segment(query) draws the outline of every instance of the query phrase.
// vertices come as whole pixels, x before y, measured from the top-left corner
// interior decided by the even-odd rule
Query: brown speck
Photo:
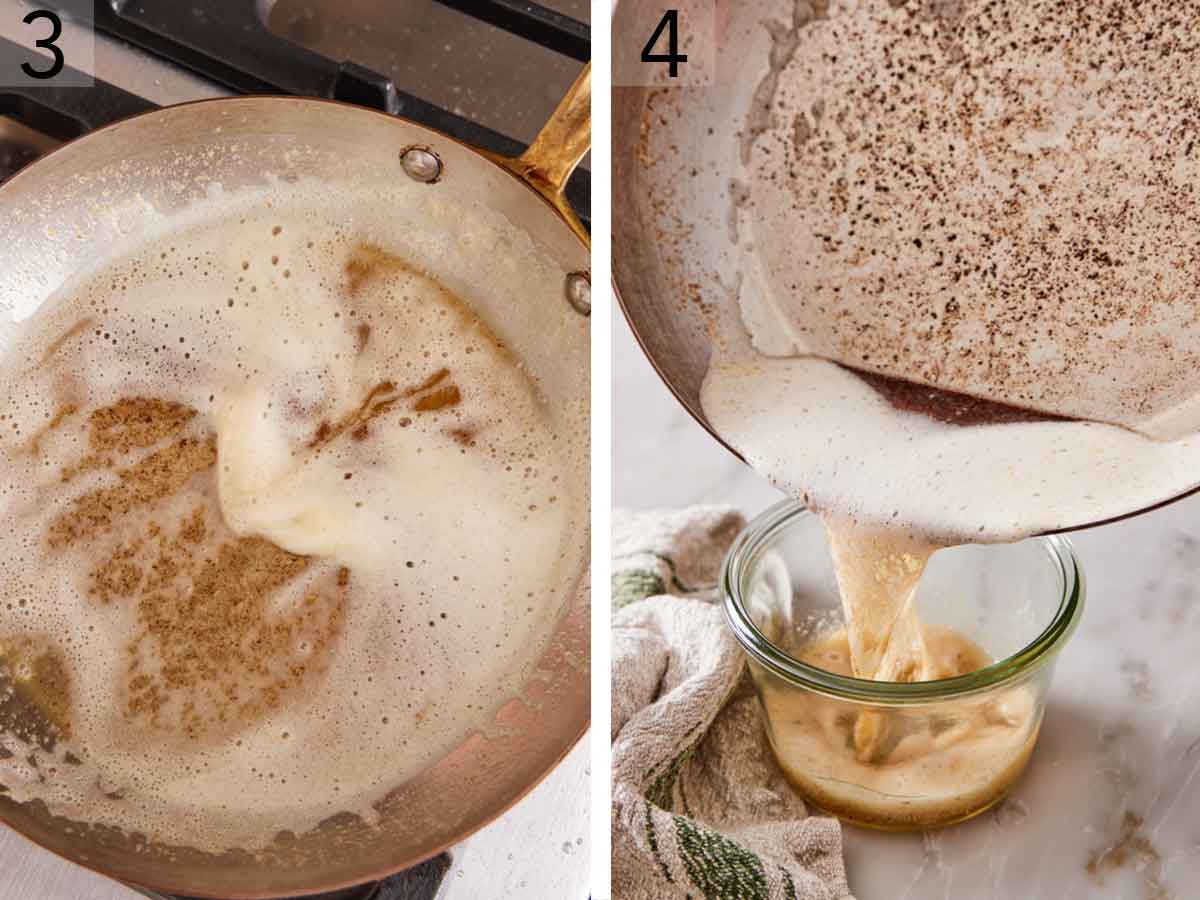
[[[377,245],[364,243],[354,249],[344,266],[344,271],[347,277],[347,293],[352,297],[357,296],[364,286],[380,273],[389,271],[396,272],[411,271],[402,259],[385,251]]]
[[[41,359],[41,364],[45,364],[53,356],[70,340],[94,325],[96,321],[92,316],[80,320],[52,342],[47,348]]]
[[[405,390],[403,396],[410,397],[432,388],[437,385],[449,375],[449,370],[445,368],[440,368],[422,382],[414,387]]]
[[[461,446],[468,447],[476,445],[474,439],[477,430],[468,426],[462,426],[451,429],[447,432],[452,439]]]
[[[73,404],[66,404],[58,409],[48,423],[34,434],[30,441],[29,453],[33,456],[39,456],[41,452],[41,440],[51,432],[55,430],[68,418],[78,412],[78,407]]]
[[[328,443],[348,430],[357,441],[366,437],[365,430],[359,438],[356,433],[373,419],[391,410],[400,398],[392,381],[383,381],[370,390],[360,405],[335,424],[331,425],[327,422],[322,422],[308,448],[316,448]]]
[[[461,401],[461,394],[457,386],[449,385],[417,399],[412,408],[418,412],[428,412],[440,410],[458,405]]]

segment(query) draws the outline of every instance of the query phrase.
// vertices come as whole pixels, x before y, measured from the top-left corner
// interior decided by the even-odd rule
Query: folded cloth
[[[688,898],[718,900],[851,900],[843,863],[840,825],[835,819],[808,815],[805,805],[784,778],[770,753],[743,653],[724,622],[717,579],[722,557],[744,522],[729,509],[699,507],[673,512],[632,513],[616,510],[613,527],[612,739],[613,761],[613,900],[666,900]]]

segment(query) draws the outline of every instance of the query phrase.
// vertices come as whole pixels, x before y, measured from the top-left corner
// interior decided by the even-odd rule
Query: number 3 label
[[[36,47],[47,49],[51,52],[54,58],[49,68],[38,69],[27,62],[21,63],[21,68],[29,77],[41,80],[52,78],[63,70],[65,63],[64,55],[61,49],[55,43],[62,34],[62,21],[56,13],[46,10],[36,10],[27,14],[22,21],[27,24],[33,24],[40,19],[46,19],[50,24],[50,34],[46,37],[36,40]]]
[[[0,4],[0,33],[7,36],[8,40],[0,39],[0,95],[8,88],[41,91],[47,88],[91,87],[95,85],[95,46],[94,11],[98,3],[112,0],[27,0],[16,4]],[[54,9],[36,7],[43,5],[53,5]],[[38,96],[31,92],[29,99]]]

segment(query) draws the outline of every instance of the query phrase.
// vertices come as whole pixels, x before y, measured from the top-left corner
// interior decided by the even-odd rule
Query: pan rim
[[[299,106],[324,106],[336,108],[355,114],[365,114],[426,132],[430,135],[452,143],[496,171],[501,172],[521,185],[528,191],[568,229],[584,250],[590,253],[591,247],[590,235],[586,238],[575,231],[563,215],[528,181],[498,161],[507,158],[482,149],[451,135],[403,116],[337,99],[272,93],[203,98],[166,105],[133,114],[67,140],[27,164],[0,184],[0,202],[11,186],[30,173],[44,168],[43,164],[62,152],[96,136],[107,134],[138,121],[168,114],[184,108],[199,106],[219,106],[252,105],[266,101],[272,103],[287,103]]]
[[[493,816],[475,825],[455,838],[418,857],[394,867],[366,874],[364,878],[329,882],[290,895],[298,898],[358,887],[380,881],[426,862],[469,839],[484,828],[493,824],[525,798],[548,777],[579,744],[590,729],[590,712],[581,731],[547,770],[542,773]],[[26,842],[72,865],[131,889],[171,895],[183,892],[200,900],[281,900],[278,891],[257,891],[215,894],[178,884],[137,882],[125,881],[97,867],[65,855],[30,836],[0,816],[0,825]]]

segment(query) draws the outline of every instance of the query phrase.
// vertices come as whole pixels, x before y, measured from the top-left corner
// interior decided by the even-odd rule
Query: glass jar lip
[[[736,639],[753,660],[786,681],[832,698],[888,706],[936,702],[992,690],[1024,677],[1049,661],[1075,630],[1084,604],[1085,586],[1083,573],[1070,541],[1059,534],[1030,538],[1042,544],[1061,576],[1062,590],[1059,606],[1050,624],[1024,648],[983,668],[967,674],[939,680],[905,683],[884,682],[838,675],[798,661],[773,643],[752,621],[743,602],[737,580],[756,553],[764,549],[780,531],[813,512],[794,500],[782,500],[751,520],[733,542],[722,563],[720,581],[726,620]]]

